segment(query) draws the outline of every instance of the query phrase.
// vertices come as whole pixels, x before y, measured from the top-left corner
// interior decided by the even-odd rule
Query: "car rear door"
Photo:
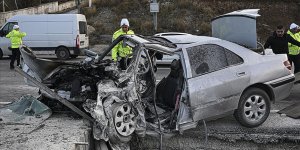
[[[237,108],[238,104],[239,97],[244,88],[248,85],[249,81],[249,77],[250,73],[247,71],[247,67],[243,61],[241,57],[229,50],[219,45],[213,44],[203,44],[201,45],[193,45],[184,49],[183,50],[185,62],[187,66],[187,80],[190,104],[194,121],[195,121],[219,115],[228,112]]]

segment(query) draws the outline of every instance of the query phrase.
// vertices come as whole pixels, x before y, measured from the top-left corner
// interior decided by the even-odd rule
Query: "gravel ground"
[[[18,73],[13,70],[10,70],[9,67],[9,62],[10,62],[9,58],[5,58],[1,60],[0,61],[0,102],[10,102],[18,99],[22,96],[28,94],[32,94],[30,95],[37,96],[38,94],[38,88],[26,85],[24,81],[24,78]]]

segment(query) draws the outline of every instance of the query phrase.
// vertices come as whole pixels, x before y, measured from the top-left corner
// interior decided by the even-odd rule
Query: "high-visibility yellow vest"
[[[16,30],[13,30],[7,34],[6,37],[6,38],[10,38],[11,44],[11,48],[19,48],[22,43],[22,38],[27,35],[26,34],[25,32],[21,32]]]
[[[112,59],[115,61],[117,61],[118,56],[121,57],[125,57],[131,54],[132,54],[132,48],[128,46],[124,47],[123,48],[123,43],[122,41],[118,43],[112,50]],[[121,35],[129,34],[133,34],[135,33],[131,30],[128,30],[127,33],[122,30],[122,28],[118,30],[113,34],[113,40],[114,40],[120,36]]]
[[[300,50],[300,47],[297,46],[290,43],[288,43],[289,54],[292,55],[298,55]],[[289,29],[287,33],[288,34],[294,39],[300,42],[300,34],[298,33],[293,34]]]

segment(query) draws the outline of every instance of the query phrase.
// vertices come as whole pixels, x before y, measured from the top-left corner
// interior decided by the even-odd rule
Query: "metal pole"
[[[76,0],[77,8],[78,9],[78,13],[80,13],[80,0]]]
[[[153,16],[154,26],[155,31],[157,31],[157,12],[154,12]],[[157,3],[157,0],[153,0],[153,3]]]
[[[18,9],[17,0],[15,0],[16,9]]]
[[[92,0],[89,0],[89,7],[93,6],[92,5]]]

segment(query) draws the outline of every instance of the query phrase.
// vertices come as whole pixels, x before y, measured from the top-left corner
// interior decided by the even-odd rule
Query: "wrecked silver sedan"
[[[79,114],[93,122],[93,134],[95,139],[109,141],[112,148],[126,149],[133,133],[142,137],[146,135],[161,136],[172,135],[194,127],[201,121],[222,116],[226,114],[234,114],[238,122],[247,127],[256,127],[263,123],[268,117],[270,110],[270,101],[280,100],[288,96],[293,85],[294,76],[291,71],[286,55],[263,55],[256,53],[251,50],[236,44],[216,38],[194,36],[200,40],[196,42],[181,44],[172,43],[162,37],[145,38],[135,35],[124,35],[115,40],[109,48],[101,55],[94,54],[79,63],[58,62],[36,57],[26,45],[20,49],[25,63],[23,70],[36,79],[29,79],[40,87],[44,99],[56,99]],[[132,58],[127,70],[120,70],[112,60],[104,58],[118,42],[123,42],[123,46],[130,46],[133,50]],[[179,59],[173,60],[170,66],[170,73],[160,81],[156,81],[155,66],[155,57],[159,53],[165,55],[177,55]]]

